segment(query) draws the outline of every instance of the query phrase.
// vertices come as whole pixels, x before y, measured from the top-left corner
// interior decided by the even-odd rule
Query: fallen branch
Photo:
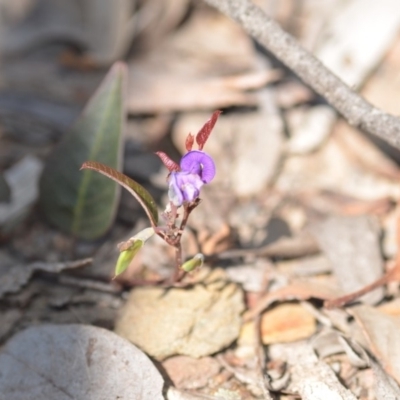
[[[258,7],[249,0],[203,0],[208,4],[215,7],[223,13],[240,23],[244,30],[295,73],[308,85],[324,98],[352,125],[366,131],[383,139],[400,149],[400,119],[373,106],[351,89],[316,58],[299,44],[294,37],[284,31],[275,21],[270,18]]]

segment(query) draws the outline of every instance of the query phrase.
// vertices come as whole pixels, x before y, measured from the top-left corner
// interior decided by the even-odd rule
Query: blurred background
[[[161,209],[165,203],[167,172],[153,152],[164,151],[176,160],[185,152],[184,141],[189,132],[196,133],[216,109],[224,110],[205,149],[217,163],[217,178],[202,193],[203,202],[191,218],[185,253],[215,254],[232,248],[252,249],[271,244],[283,237],[298,237],[310,223],[322,216],[372,214],[377,215],[384,233],[384,254],[388,259],[396,253],[395,222],[396,203],[400,195],[399,151],[348,126],[325,101],[306,86],[267,51],[259,46],[234,22],[199,0],[0,0],[0,172],[4,179],[0,180],[0,265],[8,266],[36,261],[62,261],[95,255],[94,267],[84,273],[109,281],[117,255],[116,244],[145,225],[144,213],[134,198],[123,189],[115,223],[105,235],[93,241],[77,240],[48,222],[38,204],[40,193],[38,184],[45,162],[71,127],[113,63],[118,60],[126,61],[128,73],[126,92],[127,115],[124,136],[123,172],[145,186],[156,197]],[[257,4],[347,83],[374,104],[390,113],[399,114],[400,64],[400,4],[394,0],[325,0],[256,0]],[[156,244],[146,246],[139,261],[155,269],[170,265],[168,250]]]
[[[4,175],[24,159],[21,170],[17,168],[17,187],[27,189],[10,197],[10,187],[2,180],[3,198],[10,201],[0,207],[0,232],[5,243],[16,240],[12,247],[23,260],[70,258],[71,245],[61,232],[49,230],[51,226],[37,213],[38,181],[46,159],[70,128],[112,64],[123,59],[128,65],[128,81],[126,89],[127,119],[125,130],[123,171],[146,186],[162,205],[166,172],[153,152],[157,150],[167,151],[176,161],[184,151],[184,139],[189,132],[195,133],[217,108],[224,112],[206,148],[217,161],[218,174],[214,185],[205,191],[205,203],[194,228],[200,236],[209,237],[220,231],[227,242],[221,248],[237,243],[241,246],[254,246],[273,240],[273,236],[266,240],[265,228],[278,209],[297,217],[281,218],[273,230],[277,236],[303,228],[308,218],[302,205],[283,210],[294,196],[297,202],[324,196],[332,201],[332,193],[369,201],[397,196],[400,187],[392,179],[397,177],[398,151],[376,139],[370,140],[340,120],[334,111],[264,49],[260,48],[238,25],[202,2],[186,0],[13,0],[1,0],[0,5],[0,168]],[[398,3],[388,0],[381,3],[356,1],[277,0],[259,1],[255,2],[352,87],[360,89],[365,97],[386,111],[396,114],[400,106],[397,97],[400,80],[397,71],[400,58],[398,35],[400,16]],[[117,219],[126,230],[134,227],[143,215],[137,202],[124,190]],[[33,235],[43,246],[27,245],[37,228],[49,233],[47,240],[41,235]],[[77,255],[92,254],[95,248],[86,243]],[[59,234],[60,238],[61,255],[56,243]],[[205,218],[207,213],[215,214],[213,218]],[[205,248],[210,253],[218,248]]]

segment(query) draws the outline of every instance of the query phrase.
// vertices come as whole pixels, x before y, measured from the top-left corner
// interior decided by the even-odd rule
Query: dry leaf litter
[[[82,8],[67,0],[30,0],[5,3],[2,9],[0,83],[0,169],[12,190],[10,203],[0,203],[0,305],[1,309],[0,394],[9,400],[25,398],[28,390],[32,399],[62,398],[125,399],[363,399],[400,399],[399,290],[395,280],[364,295],[355,306],[329,309],[323,303],[360,289],[382,277],[398,256],[399,182],[400,151],[347,125],[336,112],[267,53],[261,51],[236,23],[203,4],[186,0],[152,1],[85,1]],[[127,127],[123,171],[141,183],[156,197],[160,207],[165,203],[166,173],[152,152],[159,150],[182,154],[185,135],[195,132],[215,109],[224,110],[207,146],[217,165],[217,179],[202,192],[202,204],[195,210],[184,238],[185,255],[206,254],[206,266],[186,278],[186,287],[132,286],[137,277],[149,280],[169,275],[172,256],[167,248],[155,240],[148,243],[123,278],[111,282],[119,242],[146,226],[143,212],[133,199],[123,194],[115,223],[106,237],[95,242],[78,241],[46,224],[37,208],[37,181],[43,164],[101,80],[107,66],[120,57],[127,61],[129,72]],[[365,98],[388,112],[398,115],[398,70],[400,65],[399,4],[393,0],[312,1],[256,2],[348,84],[359,89]]]

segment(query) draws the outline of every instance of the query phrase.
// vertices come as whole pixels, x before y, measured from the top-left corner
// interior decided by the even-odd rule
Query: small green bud
[[[114,278],[125,271],[129,266],[133,259],[149,238],[153,236],[154,232],[153,228],[146,228],[135,235],[125,242],[123,242],[118,245],[120,252],[115,269],[115,274]]]
[[[191,259],[187,261],[183,264],[181,268],[186,272],[190,272],[202,266],[204,262],[204,255],[200,253],[198,253]]]

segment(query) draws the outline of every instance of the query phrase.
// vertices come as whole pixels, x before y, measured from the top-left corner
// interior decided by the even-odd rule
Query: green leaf
[[[142,206],[146,213],[153,227],[156,227],[158,222],[158,213],[157,206],[155,201],[148,191],[142,186],[136,182],[132,179],[110,167],[94,161],[87,161],[82,165],[81,169],[88,169],[96,171],[104,175],[118,183],[130,192],[138,201]]]
[[[127,250],[121,252],[118,258],[117,263],[115,269],[115,274],[114,278],[116,277],[125,271],[128,267],[139,250],[143,247],[144,243],[140,241],[133,243],[132,247]]]
[[[190,272],[202,266],[204,262],[204,255],[200,253],[198,253],[191,259],[187,261],[182,265],[181,269],[185,271],[186,272]]]
[[[10,188],[7,182],[1,174],[0,177],[0,203],[3,202],[9,202],[11,197],[11,193]]]
[[[119,247],[121,252],[118,258],[115,270],[115,274],[114,278],[125,271],[128,267],[138,252],[144,245],[147,240],[154,235],[154,228],[146,228],[131,238],[127,241],[120,244]]]
[[[40,204],[46,218],[52,223],[61,229],[84,239],[95,239],[102,236],[109,228],[114,220],[118,203],[120,188],[112,182],[104,179],[92,171],[79,171],[80,167],[84,161],[89,159],[98,161],[120,170],[122,162],[122,150],[125,113],[123,92],[126,85],[126,66],[122,63],[115,63],[96,92],[92,96],[82,114],[72,129],[63,139],[59,145],[49,158],[42,175],[40,183]]]

